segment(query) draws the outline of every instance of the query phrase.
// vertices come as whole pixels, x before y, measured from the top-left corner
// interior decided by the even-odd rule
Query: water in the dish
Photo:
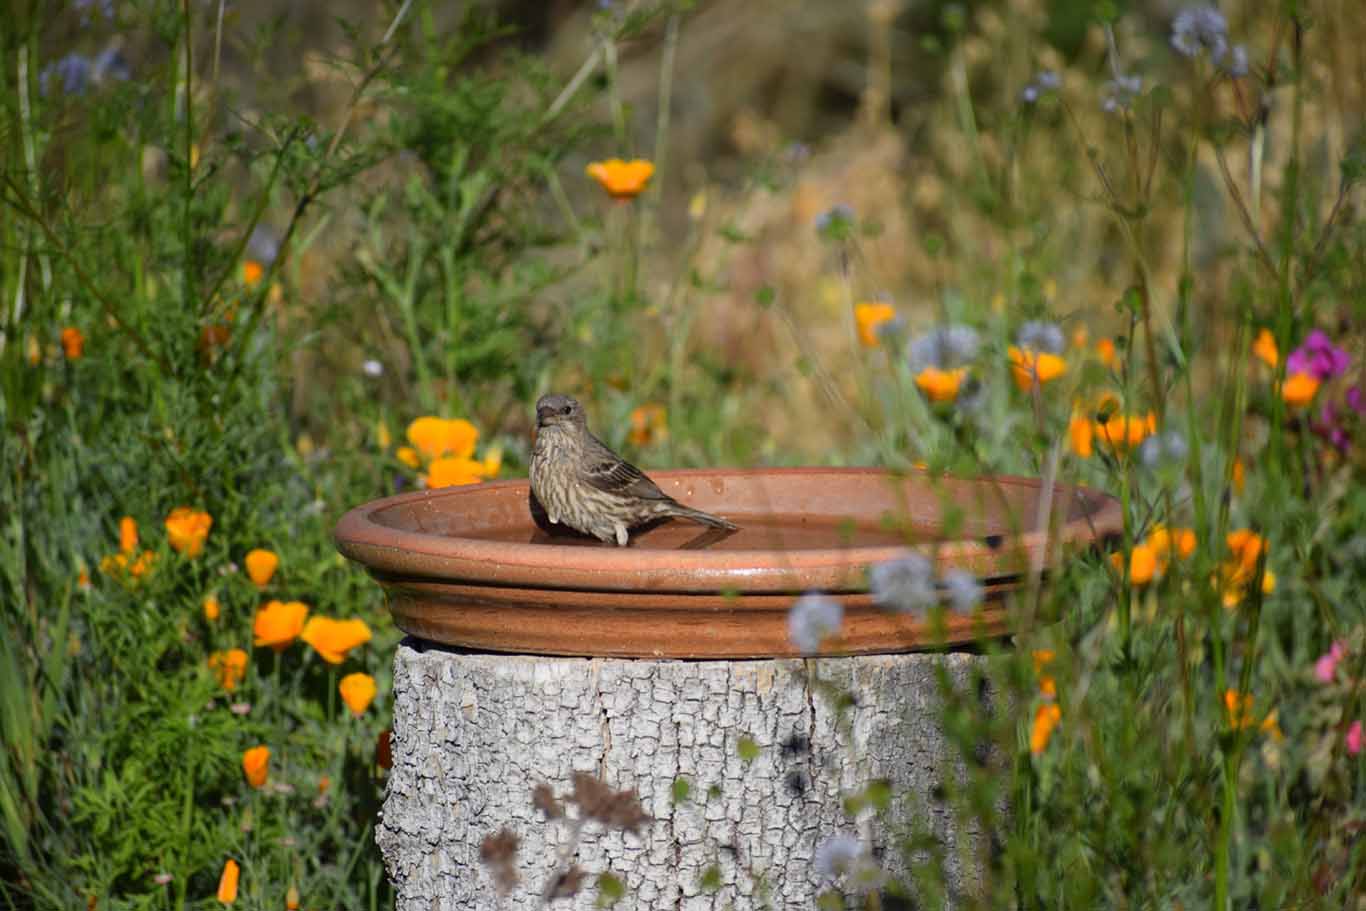
[[[835,549],[854,547],[889,546],[908,543],[905,529],[845,522],[815,521],[800,516],[771,516],[760,520],[749,516],[736,522],[742,526],[735,532],[724,532],[681,520],[672,520],[635,530],[631,533],[630,546],[641,549],[660,550],[698,549],[735,551]],[[465,532],[462,536],[476,539],[551,545],[599,547],[613,546],[566,531],[549,534],[532,524]]]

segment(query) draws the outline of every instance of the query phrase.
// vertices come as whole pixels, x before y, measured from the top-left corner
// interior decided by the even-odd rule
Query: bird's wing
[[[602,491],[626,497],[665,500],[671,499],[650,479],[637,468],[617,455],[594,437],[589,445],[585,447],[583,477],[586,483]]]

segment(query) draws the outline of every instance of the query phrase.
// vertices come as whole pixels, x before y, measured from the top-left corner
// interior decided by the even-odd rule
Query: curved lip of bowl
[[[345,513],[333,532],[340,553],[362,564],[382,582],[400,582],[404,579],[542,589],[702,593],[725,592],[866,591],[860,569],[904,555],[909,545],[882,545],[776,550],[656,550],[508,542],[401,530],[374,520],[374,513],[407,503],[452,499],[478,492],[530,487],[526,478],[410,492],[370,501]],[[940,566],[973,569],[988,579],[1018,575],[1019,561],[1010,572],[981,572],[988,565],[1004,568],[1006,561],[1041,551],[1046,536],[1038,530],[1006,536],[998,549],[973,539],[946,540],[936,551]],[[1062,521],[1054,544],[1097,542],[1120,529],[1120,503],[1102,492],[1076,485],[1056,484],[1059,493],[1084,496],[1093,507],[1084,515]],[[895,478],[914,477],[922,472],[899,472],[878,468],[798,467],[745,469],[723,468],[652,470],[648,473],[657,480],[758,476],[787,479],[835,475]],[[1042,488],[1042,479],[999,475],[979,479],[943,476],[947,480]]]

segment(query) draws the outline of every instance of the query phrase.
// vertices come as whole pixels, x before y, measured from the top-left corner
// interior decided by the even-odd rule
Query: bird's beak
[[[537,426],[543,426],[549,422],[549,418],[555,413],[553,408],[541,408],[537,410]]]

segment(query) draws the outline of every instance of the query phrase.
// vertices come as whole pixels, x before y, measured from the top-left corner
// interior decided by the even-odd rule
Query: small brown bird
[[[667,495],[637,468],[621,458],[588,430],[583,409],[575,399],[562,395],[545,395],[536,403],[537,433],[530,465],[531,491],[551,523],[560,523],[605,542],[627,547],[630,529],[658,518],[685,518],[717,529],[734,530],[738,527],[724,519],[683,505]]]

